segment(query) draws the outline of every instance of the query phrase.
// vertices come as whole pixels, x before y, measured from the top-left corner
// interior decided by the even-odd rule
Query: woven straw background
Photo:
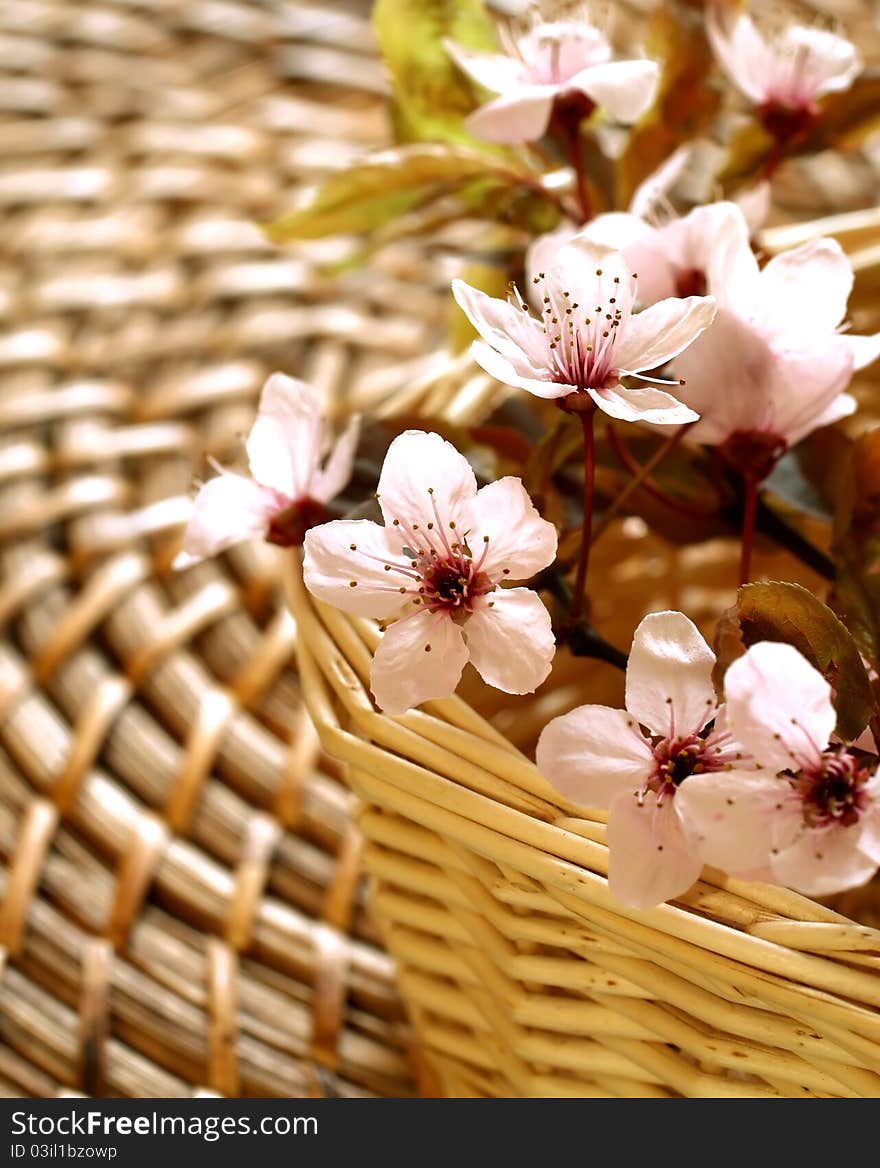
[[[332,242],[281,254],[266,244],[254,222],[283,212],[297,188],[388,138],[381,71],[371,49],[367,5],[170,0],[3,0],[0,11],[0,199],[4,220],[0,272],[0,929],[0,1094],[173,1096],[204,1090],[232,1095],[407,1094],[413,1091],[405,1021],[388,960],[366,915],[349,795],[301,711],[293,658],[295,624],[277,597],[277,559],[267,546],[244,547],[184,575],[170,572],[194,479],[209,474],[205,455],[236,461],[264,378],[276,368],[311,379],[334,393],[385,394],[435,343],[440,301],[411,252],[401,249],[336,286],[315,270],[340,250]]]
[[[0,574],[0,1095],[409,1095],[422,1068],[394,981],[394,970],[366,910],[358,833],[339,765],[323,754],[301,703],[294,658],[297,629],[281,598],[275,549],[250,544],[181,575],[170,572],[194,479],[208,475],[207,457],[237,461],[263,379],[276,368],[313,380],[346,408],[446,407],[442,382],[425,395],[448,310],[448,266],[415,245],[396,245],[354,274],[332,281],[320,270],[345,250],[336,240],[276,251],[253,225],[288,208],[297,189],[389,138],[384,79],[372,49],[367,0],[305,4],[281,0],[2,0],[0,18]],[[621,566],[614,584],[627,604],[603,608],[607,635],[624,645],[636,610],[678,600],[713,613],[719,599],[707,561],[726,571],[730,550],[699,550],[706,590],[683,596],[691,567],[659,542]],[[801,215],[865,206],[876,184],[875,160],[868,152],[842,166],[835,158],[779,181],[784,204]],[[527,744],[539,726],[502,702],[493,710],[499,727]],[[496,391],[478,376],[454,406],[466,417]],[[866,6],[854,0],[843,14],[865,19]],[[574,700],[563,684],[556,693],[560,710]]]

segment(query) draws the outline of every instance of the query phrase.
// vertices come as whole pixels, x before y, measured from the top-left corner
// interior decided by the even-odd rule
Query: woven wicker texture
[[[364,273],[334,284],[317,270],[340,249],[333,243],[278,254],[253,224],[286,210],[296,189],[388,138],[381,71],[371,48],[367,5],[179,0],[5,0],[0,6],[0,201],[4,216],[0,281],[0,902],[0,1094],[173,1096],[195,1092],[297,1096],[320,1093],[402,1095],[413,1092],[405,1018],[388,960],[364,911],[358,836],[350,821],[350,798],[301,709],[293,658],[296,625],[277,596],[277,560],[269,547],[246,547],[182,575],[170,572],[194,479],[209,473],[205,456],[237,460],[264,378],[275,369],[304,376],[337,394],[381,395],[433,346],[439,301],[413,254],[399,247]]]

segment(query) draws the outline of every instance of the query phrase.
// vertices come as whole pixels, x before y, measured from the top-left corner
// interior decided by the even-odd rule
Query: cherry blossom
[[[709,288],[719,307],[713,324],[677,361],[676,369],[687,382],[679,396],[701,415],[687,438],[710,445],[734,442],[767,450],[770,468],[777,457],[813,430],[851,414],[857,405],[846,391],[853,372],[874,360],[880,353],[880,336],[854,336],[840,330],[853,280],[851,264],[837,241],[819,238],[774,257],[761,270],[751,252],[743,251],[727,275],[710,273]]]
[[[496,143],[514,143],[537,140],[546,132],[555,102],[561,99],[580,99],[579,116],[586,116],[599,106],[613,119],[627,124],[636,121],[653,102],[659,76],[658,63],[642,59],[611,61],[612,51],[606,35],[583,18],[548,21],[538,18],[523,32],[515,36],[507,27],[501,30],[505,52],[501,54],[474,54],[448,40],[445,47],[461,69],[485,89],[500,95],[471,114],[466,124],[476,136]]]
[[[328,518],[327,503],[342,491],[350,479],[359,432],[359,418],[352,418],[324,463],[325,425],[321,397],[313,387],[277,372],[268,379],[262,391],[257,414],[246,445],[251,477],[216,468],[220,473],[200,488],[184,533],[182,550],[173,563],[180,569],[254,536],[285,547],[301,544],[307,528]]]
[[[525,587],[505,588],[506,582],[528,579],[554,561],[557,543],[556,528],[538,515],[519,479],[507,476],[479,489],[468,460],[438,434],[411,430],[396,437],[388,449],[376,493],[385,526],[366,520],[337,520],[309,530],[304,543],[304,580],[314,596],[349,613],[380,619],[386,628],[373,660],[370,685],[379,708],[395,715],[428,700],[453,693],[468,659],[489,684],[508,693],[531,693],[548,677],[555,646],[549,614],[536,593]]]
[[[848,88],[862,68],[862,62],[854,44],[842,37],[821,29],[793,23],[785,24],[775,30],[768,27],[760,28],[747,14],[734,12],[716,3],[708,8],[706,22],[707,33],[717,59],[731,80],[747,98],[766,112],[773,110],[802,111],[814,116],[816,100],[827,94]]]
[[[647,204],[643,214],[612,212],[598,215],[584,227],[576,230],[564,227],[537,239],[530,248],[526,263],[533,269],[548,268],[560,247],[569,242],[580,239],[620,251],[638,277],[638,300],[643,305],[650,305],[666,297],[702,295],[734,278],[736,265],[749,262],[751,227],[737,203],[725,201],[698,206],[682,217],[667,217],[666,221],[659,221],[656,204]]]
[[[729,773],[691,791],[691,819],[701,825],[700,851],[705,860],[732,873],[783,884],[809,896],[826,895],[865,883],[880,865],[880,778],[877,758],[842,744],[829,744],[836,721],[829,684],[792,645],[760,641],[729,667],[724,680],[728,725],[744,747],[752,752],[760,768],[750,774]]]
[[[689,795],[725,774],[729,780],[738,775],[748,775],[751,762],[724,723],[724,711],[718,707],[711,676],[716,657],[693,623],[680,612],[659,612],[646,616],[635,631],[626,674],[625,710],[587,704],[550,721],[539,738],[536,759],[540,771],[563,794],[579,804],[608,809],[609,887],[620,902],[646,909],[685,892],[699,876],[703,862],[697,849],[700,827],[691,822]]]
[[[459,279],[452,284],[454,297],[482,338],[471,346],[476,363],[496,379],[544,398],[566,398],[577,407],[577,398],[588,398],[605,413],[622,420],[674,424],[694,421],[698,415],[670,394],[651,384],[634,387],[621,385],[621,377],[675,386],[679,383],[644,375],[644,371],[656,369],[681,353],[711,323],[716,308],[711,297],[666,298],[637,314],[633,312],[638,278],[622,253],[581,238],[558,249],[545,269],[531,271],[531,284],[541,303],[541,317],[535,317],[515,287],[508,301],[492,298]]]

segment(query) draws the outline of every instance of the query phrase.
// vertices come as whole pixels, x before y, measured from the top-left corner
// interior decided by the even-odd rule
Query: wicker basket
[[[380,397],[429,351],[442,309],[415,247],[388,252],[369,272],[331,283],[319,269],[339,252],[332,242],[279,256],[254,225],[285,210],[293,190],[388,138],[383,78],[371,47],[367,4],[175,0],[4,0],[0,7],[0,201],[5,215],[0,279],[0,1094],[174,1096],[203,1092],[268,1096],[412,1094],[410,1034],[391,964],[366,913],[352,800],[301,709],[294,657],[297,630],[279,595],[277,561],[268,547],[244,547],[183,575],[170,572],[194,479],[208,473],[204,455],[237,459],[264,378],[276,368],[310,378],[333,393]]]
[[[326,749],[346,764],[349,783],[362,802],[357,820],[365,838],[364,863],[373,880],[372,900],[423,1050],[443,1094],[459,1096],[877,1097],[880,1089],[880,933],[784,889],[734,880],[708,868],[687,895],[650,912],[626,909],[608,893],[604,816],[567,805],[526,756],[460,697],[430,703],[399,718],[376,713],[369,695],[369,662],[379,636],[375,625],[318,604],[304,590],[297,560],[290,560],[289,597],[300,630],[299,663],[308,705]],[[533,723],[552,715],[532,710]]]

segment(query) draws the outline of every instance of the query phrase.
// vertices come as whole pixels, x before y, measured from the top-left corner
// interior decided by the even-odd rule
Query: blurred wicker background
[[[232,1095],[407,1094],[413,1090],[404,1018],[386,958],[365,915],[349,795],[302,717],[292,658],[295,627],[276,595],[276,560],[270,548],[249,546],[182,576],[170,573],[194,479],[207,473],[206,456],[237,458],[264,377],[279,368],[331,388],[356,386],[379,394],[435,344],[439,299],[405,250],[338,287],[315,273],[339,249],[325,245],[278,255],[253,223],[283,211],[300,185],[388,138],[381,70],[371,50],[367,5],[168,0],[4,0],[0,7],[0,201],[4,218],[0,275],[0,859],[0,1094],[169,1096],[208,1090]]]
[[[302,712],[293,660],[296,629],[280,598],[275,549],[250,544],[179,576],[170,572],[194,480],[208,473],[206,459],[237,460],[263,380],[275,368],[304,377],[363,408],[430,373],[444,334],[449,266],[413,243],[397,245],[338,281],[321,272],[346,250],[337,240],[276,251],[254,224],[283,212],[303,185],[389,138],[383,74],[373,52],[367,0],[307,4],[284,0],[1,0],[0,31],[0,546],[0,1095],[406,1095],[415,1091],[418,1068],[392,972],[367,913],[349,794]],[[866,206],[876,186],[880,149],[780,177],[780,192],[797,215]],[[660,546],[629,581],[645,606],[687,584],[690,569]],[[867,6],[852,0],[842,17],[866,20]],[[616,5],[628,18],[651,5]],[[633,622],[621,607],[620,643]]]

